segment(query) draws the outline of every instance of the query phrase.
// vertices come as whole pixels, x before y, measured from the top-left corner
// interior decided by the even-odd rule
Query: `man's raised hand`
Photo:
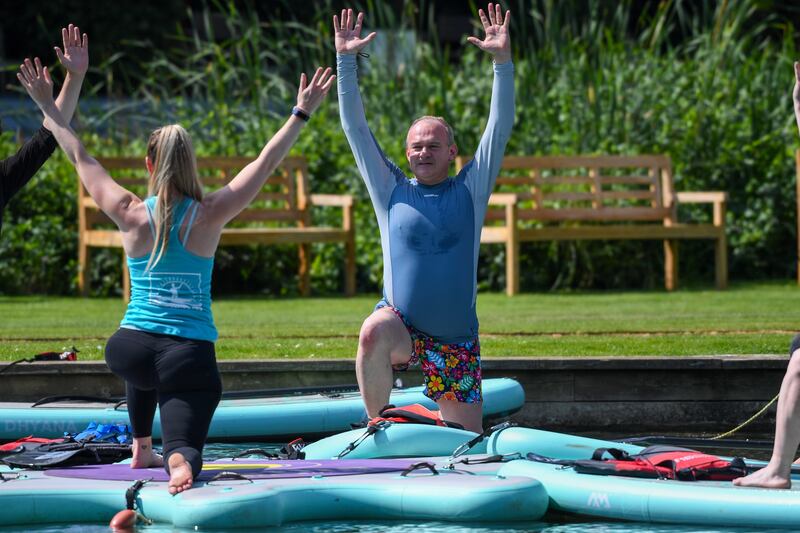
[[[489,3],[487,11],[489,16],[481,9],[479,9],[479,16],[486,35],[483,40],[471,36],[466,39],[479,48],[493,55],[495,63],[499,64],[507,62],[511,60],[510,41],[508,33],[508,29],[510,18],[510,11],[507,10],[504,17],[500,5]]]
[[[17,74],[17,77],[27,92],[37,105],[46,113],[51,106],[54,107],[53,94],[53,83],[47,68],[42,66],[40,59],[36,57],[33,62],[27,57],[20,66],[20,70]]]
[[[352,9],[343,9],[341,13],[341,19],[334,14],[333,19],[336,52],[340,54],[356,54],[375,38],[377,33],[373,32],[362,39],[361,35],[363,19],[363,12],[358,14],[357,18],[354,17],[354,13]]]
[[[68,72],[74,75],[84,76],[88,68],[89,61],[88,56],[88,38],[85,33],[81,36],[80,29],[72,24],[66,28],[62,28],[63,51],[58,47],[54,47],[58,59]]]

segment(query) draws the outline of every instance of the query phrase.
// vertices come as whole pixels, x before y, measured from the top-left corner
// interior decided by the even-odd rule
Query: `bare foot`
[[[182,454],[176,452],[171,455],[168,460],[170,474],[170,478],[168,488],[170,494],[174,495],[184,491],[190,489],[193,483],[193,476],[190,464],[187,462]]]
[[[142,453],[138,454],[134,453],[131,463],[131,468],[135,469],[157,467],[163,467],[164,463],[162,455],[150,450],[149,453]]]
[[[751,474],[745,477],[734,479],[733,484],[737,486],[748,487],[756,487],[776,489],[787,489],[791,488],[791,479],[777,475],[766,467]]]
[[[155,467],[163,467],[163,457],[153,451],[152,444],[152,440],[149,436],[145,438],[135,438],[132,447],[132,453],[131,468],[136,469]]]

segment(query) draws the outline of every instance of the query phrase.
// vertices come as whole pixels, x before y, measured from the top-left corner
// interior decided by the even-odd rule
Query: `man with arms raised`
[[[384,266],[384,297],[361,326],[355,371],[369,417],[375,417],[389,400],[392,383],[392,368],[400,370],[419,363],[425,377],[425,394],[438,403],[443,418],[477,432],[482,431],[482,404],[480,354],[476,308],[476,275],[480,233],[489,197],[494,185],[514,119],[514,81],[508,32],[510,13],[503,14],[499,5],[489,4],[487,13],[478,10],[485,35],[483,41],[471,36],[467,40],[494,57],[494,78],[488,122],[473,160],[453,178],[447,172],[458,151],[451,128],[442,117],[425,116],[413,121],[406,138],[406,155],[414,179],[410,179],[385,156],[367,125],[357,81],[356,55],[376,36],[374,32],[361,39],[363,12],[356,19],[352,10],[344,10],[334,21],[341,121],[358,166],[370,194],[380,229]]]

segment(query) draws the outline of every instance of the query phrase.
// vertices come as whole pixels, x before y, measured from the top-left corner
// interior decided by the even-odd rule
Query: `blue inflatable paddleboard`
[[[210,441],[226,440],[230,441],[255,440],[277,442],[302,437],[308,440],[350,429],[350,424],[360,422],[365,416],[363,403],[357,391],[326,394],[298,394],[222,400],[214,415],[208,437]],[[34,407],[30,403],[0,402],[0,441],[9,441],[30,435],[49,438],[61,437],[65,433],[78,433],[91,422],[106,424],[117,423],[128,423],[128,414],[124,404],[117,407],[101,404],[50,403]],[[519,383],[512,379],[502,378],[483,380],[483,417],[506,416],[520,409],[524,403],[524,391]],[[391,402],[397,406],[419,403],[429,408],[436,408],[436,404],[423,395],[423,387],[392,390]],[[160,438],[159,416],[155,416],[153,438]]]

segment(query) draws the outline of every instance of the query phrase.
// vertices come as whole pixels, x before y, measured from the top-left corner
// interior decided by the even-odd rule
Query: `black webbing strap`
[[[252,455],[259,455],[270,459],[285,460],[300,460],[305,459],[305,454],[303,450],[306,445],[302,438],[297,438],[282,446],[278,453],[268,451],[261,448],[253,448],[247,449],[239,453],[232,458],[233,460]]]
[[[387,421],[381,421],[374,425],[368,426],[364,434],[349,444],[336,458],[340,459],[347,455],[351,452],[369,437],[391,425],[391,422]]]
[[[257,455],[265,457],[271,459],[280,459],[280,455],[276,453],[270,452],[260,448],[251,448],[243,451],[233,456],[231,460],[234,461],[240,458],[253,455]]]
[[[532,452],[528,452],[525,456],[527,460],[537,462],[560,465],[562,466],[569,467],[574,466],[576,460],[566,460],[556,459],[544,456]]]
[[[469,441],[461,445],[455,449],[448,460],[451,464],[458,456],[462,455],[471,449],[476,445],[495,432],[501,431],[510,427],[516,426],[516,423],[507,421],[489,428],[484,431]]]
[[[126,508],[129,510],[136,510],[136,499],[140,491],[144,485],[148,482],[152,480],[152,478],[149,479],[144,479],[136,480],[135,483],[126,490],[125,499],[126,497]]]
[[[250,483],[254,483],[254,481],[246,476],[242,474],[236,472],[230,471],[222,471],[211,478],[206,484],[210,484],[215,481],[232,480],[241,480],[246,481]]]
[[[591,460],[603,460],[603,458],[606,453],[612,457],[613,459],[625,461],[634,461],[635,459],[627,452],[621,449],[613,448],[599,448],[593,451]]]
[[[506,454],[497,454],[480,457],[462,457],[447,464],[447,468],[454,469],[456,464],[472,465],[479,464],[486,464],[498,462],[505,462],[522,458],[521,453],[517,452]]]
[[[401,473],[401,477],[406,477],[410,473],[417,470],[424,469],[428,469],[434,475],[439,475],[439,473],[435,468],[434,464],[427,462],[419,462],[411,465]]]

